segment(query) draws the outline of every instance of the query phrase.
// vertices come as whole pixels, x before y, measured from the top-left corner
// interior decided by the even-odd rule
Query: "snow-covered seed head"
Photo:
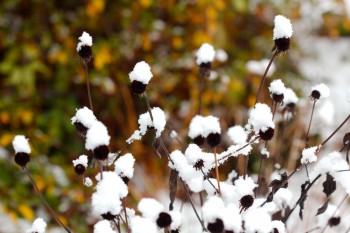
[[[193,166],[196,170],[201,170],[204,166],[204,161],[201,159],[197,161]]]
[[[198,136],[193,139],[193,143],[199,146],[201,146],[205,144],[205,142],[206,142],[204,137],[200,135]]]
[[[198,66],[199,64],[201,76],[202,75],[208,77],[210,74],[211,65],[215,57],[215,51],[212,45],[211,45],[207,43],[203,43],[197,52],[197,58],[196,62]]]
[[[74,171],[75,169],[76,174],[80,175],[84,174],[88,165],[88,157],[86,155],[82,155],[77,159],[72,161],[74,166]]]
[[[289,19],[281,15],[277,15],[274,20],[274,27],[273,34],[274,46],[272,50],[273,51],[277,50],[276,51],[277,53],[281,53],[285,52],[289,49],[290,45],[290,38],[293,34],[292,25]]]
[[[284,94],[286,90],[284,83],[279,79],[278,80],[274,80],[270,85],[269,90],[271,94],[271,98],[277,103],[282,105],[283,104]]]
[[[341,218],[339,217],[334,217],[330,218],[328,222],[330,227],[337,226],[340,222]]]
[[[267,141],[271,140],[274,135],[274,129],[270,127],[265,131],[260,130],[259,132],[259,135],[262,140]]]
[[[89,108],[85,107],[84,107],[80,109],[77,109],[75,116],[71,118],[71,122],[75,127],[79,135],[85,138],[88,130],[97,119],[96,118],[93,113]]]
[[[98,160],[104,160],[108,158],[109,151],[109,147],[106,145],[101,145],[97,147],[93,150],[94,158]]]
[[[329,96],[330,92],[328,86],[326,86],[326,85],[322,83],[312,87],[312,91],[309,97],[312,101],[316,101],[323,98],[327,98]]]
[[[31,150],[27,139],[22,135],[19,135],[15,136],[12,142],[13,147],[15,151],[15,160],[16,164],[22,167],[22,168],[26,166],[26,164],[30,161],[30,157],[29,155],[31,152]]]
[[[91,50],[92,42],[92,38],[88,33],[84,32],[83,33],[78,39],[79,41],[76,49],[79,55],[83,62],[87,62],[86,63],[90,61],[92,57],[92,48]]]
[[[165,212],[161,212],[158,217],[156,221],[158,227],[160,228],[164,228],[169,227],[172,221],[172,219],[170,215],[171,214],[169,214]]]
[[[110,141],[110,137],[108,133],[108,131],[106,127],[103,123],[99,121],[95,121],[89,129],[86,135],[85,148],[89,150],[92,150],[94,154],[94,158],[100,160],[104,160],[108,158],[109,150],[108,146]]]
[[[73,123],[77,131],[78,135],[84,138],[86,137],[86,134],[88,130],[88,128],[83,125],[83,124],[79,122],[75,122]]]
[[[211,223],[208,223],[207,226],[208,231],[212,233],[219,233],[223,232],[224,228],[224,224],[222,220],[218,218],[217,219],[216,217],[215,222]]]
[[[33,223],[31,228],[25,232],[29,233],[44,233],[47,226],[46,222],[41,218],[37,218]]]
[[[141,61],[136,64],[133,69],[134,70],[129,73],[129,77],[131,82],[131,89],[133,92],[134,93],[139,95],[143,93],[145,91],[146,87],[153,75],[151,72],[151,68],[150,67],[145,61]]]
[[[240,200],[240,205],[243,210],[245,210],[252,206],[254,202],[254,197],[251,195],[247,195],[243,196]]]

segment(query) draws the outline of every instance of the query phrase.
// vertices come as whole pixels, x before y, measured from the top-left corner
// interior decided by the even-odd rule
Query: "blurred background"
[[[212,44],[218,53],[203,95],[203,115],[211,114],[219,117],[223,132],[235,124],[245,125],[247,121],[247,109],[253,106],[261,77],[261,69],[247,69],[247,63],[252,61],[259,67],[261,59],[271,59],[273,20],[276,15],[282,14],[291,20],[294,32],[288,53],[277,58],[274,63],[276,70],[266,82],[261,101],[271,103],[267,88],[272,79],[281,79],[299,95],[303,107],[296,110],[303,116],[292,121],[285,133],[286,142],[279,152],[278,163],[290,169],[295,169],[301,146],[291,150],[291,145],[296,145],[292,137],[303,138],[305,127],[304,117],[309,118],[311,104],[307,100],[312,85],[324,82],[331,88],[331,98],[319,108],[321,117],[316,117],[312,132],[311,145],[329,133],[319,129],[327,125],[332,130],[349,112],[350,48],[350,1],[332,0],[214,0],[137,0],[133,1],[91,0],[62,1],[46,0],[2,0],[0,4],[0,228],[0,232],[9,233],[23,232],[34,218],[48,216],[27,178],[13,160],[14,152],[10,143],[16,134],[23,134],[31,140],[32,158],[29,167],[40,189],[63,220],[76,232],[89,232],[95,220],[89,217],[90,196],[93,190],[82,185],[82,178],[75,175],[71,161],[85,152],[83,139],[79,138],[70,120],[77,108],[88,106],[84,68],[76,51],[78,37],[86,30],[93,38],[93,58],[89,64],[89,72],[95,116],[106,124],[112,138],[110,147],[112,151],[117,151],[124,146],[126,140],[138,127],[137,120],[139,114],[146,112],[145,100],[131,93],[128,75],[136,63],[143,60],[150,64],[154,76],[146,89],[152,106],[161,107],[168,114],[167,129],[163,135],[169,150],[182,149],[182,145],[169,137],[169,131],[176,130],[182,143],[188,143],[187,128],[192,117],[196,114],[199,89],[199,70],[195,62],[195,51],[205,42]],[[165,157],[159,159],[153,147],[153,135],[147,134],[144,139],[126,147],[121,153],[131,152],[137,159],[134,178],[129,185],[131,193],[127,204],[132,207],[142,197],[156,197],[161,190],[167,190],[169,171]],[[223,178],[237,166],[237,161],[233,160],[221,169]],[[248,171],[257,172],[259,160],[252,155]],[[225,135],[220,150],[224,150],[230,143]],[[91,178],[98,172],[92,168],[88,172]],[[52,220],[50,228],[54,232],[55,224]],[[343,142],[338,140],[333,143],[335,147]]]

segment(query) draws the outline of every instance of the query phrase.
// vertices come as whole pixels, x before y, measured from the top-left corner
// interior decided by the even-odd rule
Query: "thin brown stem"
[[[128,233],[130,233],[131,232],[129,228],[128,220],[126,208],[126,201],[124,197],[122,200],[122,202],[125,215],[125,223],[127,230]]]
[[[338,127],[330,136],[321,143],[321,147],[322,146],[328,142],[337,132],[350,118],[350,114]]]
[[[309,134],[310,130],[313,117],[314,110],[315,108],[316,100],[314,100],[313,106],[312,108],[311,117],[310,119],[308,128],[305,141],[306,143],[306,147],[308,147],[309,138]]]
[[[216,146],[214,149],[214,155],[215,165],[216,177],[218,185],[218,193],[221,197],[222,196],[221,192],[220,183],[219,168],[216,154]]]
[[[219,192],[219,191],[215,186],[210,180],[210,178],[206,175],[202,169],[200,169],[204,177],[208,182],[214,189],[218,194]]]
[[[271,59],[270,60],[270,61],[263,75],[258,91],[256,97],[255,106],[258,102],[260,93],[264,82],[266,78],[266,76],[270,68],[270,65],[271,67],[273,61],[278,54],[278,51],[276,50]]]
[[[83,62],[85,68],[86,82],[87,86],[87,90],[89,102],[90,107],[91,111],[93,111],[93,107],[91,95],[90,86],[89,78],[88,73],[88,66],[87,62]]]
[[[263,160],[261,156],[260,157],[259,167],[258,178],[258,182],[257,186],[258,185],[255,191],[255,197],[259,194],[260,188],[261,173],[262,167],[262,162]]]
[[[153,115],[151,110],[150,103],[148,96],[146,92],[144,92],[144,96],[147,106],[148,111],[150,115],[151,120],[153,123]]]
[[[205,83],[205,72],[201,72],[201,77],[199,90],[198,103],[198,109],[197,114],[200,115],[201,115],[202,107],[202,97],[204,89]]]
[[[249,155],[247,155],[245,159],[247,159],[245,161],[244,174],[243,178],[246,179],[247,171],[248,167]]]
[[[50,214],[59,224],[60,225],[67,231],[65,232],[71,233],[71,232],[62,222],[54,211],[44,197],[38,188],[28,168],[27,167],[23,167],[24,170],[27,174],[34,188],[38,194],[40,199],[45,206],[48,210]]]

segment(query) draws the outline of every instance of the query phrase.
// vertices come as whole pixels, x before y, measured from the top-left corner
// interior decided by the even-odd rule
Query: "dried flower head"
[[[218,218],[217,219],[216,217],[215,222],[209,223],[207,224],[207,228],[209,232],[214,233],[219,233],[223,232],[224,228],[224,224],[222,220]]]
[[[79,41],[76,49],[82,61],[86,63],[90,61],[92,57],[92,51],[91,47],[93,43],[92,42],[92,38],[88,33],[84,32],[83,33],[78,39]]]
[[[330,92],[328,86],[322,83],[312,87],[312,91],[309,97],[311,101],[316,101],[320,99],[327,98],[329,96]]]
[[[292,25],[289,19],[281,15],[277,15],[274,20],[275,28],[274,26],[273,35],[274,45],[272,51],[276,51],[278,54],[283,53],[284,53],[289,49],[290,45],[290,38],[293,34]]]
[[[160,212],[156,221],[158,227],[160,228],[164,228],[169,227],[172,221],[172,219],[170,215],[171,214],[169,214],[165,212],[161,212],[161,214]]]
[[[254,197],[251,195],[247,195],[243,196],[240,200],[240,205],[243,210],[245,210],[252,206],[254,202]]]
[[[153,75],[151,72],[151,68],[150,67],[145,61],[141,61],[136,64],[133,69],[129,74],[129,76],[131,83],[131,88],[132,92],[139,95],[143,93],[145,91],[146,87]]]
[[[30,157],[29,155],[31,152],[31,150],[27,139],[22,135],[19,135],[15,136],[12,142],[13,147],[15,151],[15,163],[22,167],[25,167],[28,162],[30,161]]]

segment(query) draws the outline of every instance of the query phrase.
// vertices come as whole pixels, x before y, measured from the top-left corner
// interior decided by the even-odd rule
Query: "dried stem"
[[[93,107],[91,95],[90,86],[89,78],[88,73],[88,66],[87,62],[83,62],[85,68],[86,82],[87,86],[87,90],[89,102],[90,107],[91,111],[93,111]]]
[[[218,194],[219,192],[219,191],[215,186],[210,180],[208,176],[206,175],[202,169],[200,169],[204,177],[208,182],[214,189]]]
[[[310,130],[313,117],[314,110],[315,108],[316,100],[314,100],[313,106],[312,108],[311,117],[310,119],[308,128],[305,141],[306,143],[306,147],[308,147],[309,138],[309,134]]]
[[[38,188],[28,168],[27,167],[23,167],[23,169],[27,174],[34,188],[37,192],[42,202],[48,210],[50,214],[59,224],[60,225],[67,231],[65,232],[71,233],[71,232],[62,222],[54,211],[44,197]]]
[[[278,50],[276,50],[271,59],[270,60],[270,61],[263,75],[258,91],[256,97],[255,105],[257,104],[261,90],[261,89],[266,78],[266,76],[268,72],[273,61],[278,54]]]
[[[257,185],[258,185],[255,191],[255,197],[256,197],[260,190],[260,184],[261,176],[262,162],[263,160],[261,156],[260,157],[259,169],[258,176],[258,181]]]
[[[198,109],[197,114],[199,115],[201,114],[202,106],[202,97],[204,89],[205,83],[205,72],[199,72],[201,73],[201,77],[199,90],[198,103]]]
[[[220,184],[220,180],[219,171],[217,158],[216,153],[216,146],[214,149],[214,155],[215,165],[216,177],[218,185],[218,193],[221,197],[222,196],[221,191]]]
[[[124,197],[122,200],[122,202],[125,215],[125,223],[127,230],[128,233],[130,233],[131,232],[129,227],[127,214],[126,209],[126,201]]]
[[[350,118],[350,115],[348,115],[348,116],[338,127],[330,136],[321,143],[321,147],[322,146],[328,142],[337,132]]]

